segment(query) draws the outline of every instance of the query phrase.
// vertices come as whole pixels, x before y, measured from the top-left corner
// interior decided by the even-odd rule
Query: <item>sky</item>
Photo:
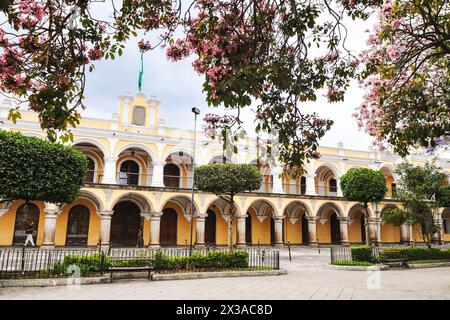
[[[206,96],[202,91],[202,77],[195,72],[191,65],[194,57],[177,62],[167,61],[165,54],[165,49],[158,48],[144,54],[144,68],[142,92],[147,96],[155,96],[161,102],[160,109],[160,118],[165,119],[167,126],[185,129],[192,129],[194,125],[194,119],[190,109],[197,106],[203,115],[210,112],[223,114],[224,108],[207,107]],[[87,75],[87,81],[85,94],[87,109],[82,112],[82,116],[109,118],[111,114],[118,111],[119,96],[129,91],[134,96],[138,91],[138,77],[140,66],[140,55],[137,48],[137,42],[142,38],[140,35],[127,42],[123,55],[115,60],[105,60],[95,63],[95,71]],[[301,105],[302,110],[309,113],[316,112],[322,117],[332,119],[334,124],[321,140],[319,145],[326,146],[336,146],[340,141],[347,149],[367,150],[373,139],[369,135],[359,130],[354,119],[351,115],[361,103],[364,92],[354,81],[348,90],[344,102],[329,104],[322,95],[316,102]],[[347,45],[351,50],[360,51],[366,47],[367,29],[371,29],[375,18],[366,22],[355,22],[348,20],[349,32]],[[251,136],[254,128],[254,115],[250,109],[244,109],[243,116],[246,130]],[[144,38],[153,41],[151,37]]]

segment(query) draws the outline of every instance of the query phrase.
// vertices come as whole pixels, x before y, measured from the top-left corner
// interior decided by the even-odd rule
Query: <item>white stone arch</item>
[[[317,211],[317,213],[316,214],[319,219],[329,219],[329,213],[328,215],[330,209],[334,211],[337,214],[338,218],[343,218],[344,216],[342,210],[339,205],[333,202],[326,202],[321,205]]]
[[[258,216],[259,210],[262,210],[261,214],[262,213],[266,214],[269,209],[273,209],[272,210],[273,217],[280,217],[276,205],[267,199],[254,199],[247,207],[245,211],[243,212],[247,213],[252,206]],[[261,202],[267,206],[262,206],[259,208],[255,207],[255,204],[259,203],[257,202]]]
[[[138,143],[128,143],[118,148],[114,154],[114,157],[119,157],[122,152],[128,149],[132,148],[136,149],[140,149],[146,152],[151,159],[151,161],[159,161],[159,159],[157,155],[151,148],[144,144]]]
[[[398,182],[397,181],[397,178],[395,172],[395,167],[389,164],[384,164],[380,166],[378,170],[378,171],[382,172],[386,177],[386,173],[387,173],[393,177],[394,183]]]
[[[364,217],[365,213],[365,209],[364,206],[358,203],[356,204],[352,205],[348,212],[348,217],[351,221],[351,219],[355,220],[354,219],[355,214],[359,211],[361,212]],[[369,218],[376,218],[373,214],[371,209],[368,207]]]
[[[187,196],[183,195],[174,195],[165,200],[160,206],[158,210],[160,212],[162,212],[165,207],[169,202],[173,202],[177,204],[183,210],[183,214],[189,214],[191,209],[191,198]],[[195,213],[202,213],[199,211],[199,207],[197,203],[194,198],[194,201]]]
[[[331,170],[335,178],[335,179],[340,177],[341,175],[341,173],[339,169],[334,165],[330,163],[321,163],[316,166],[314,172],[316,175],[318,171],[318,170],[322,168],[323,167],[328,169]]]
[[[73,143],[69,144],[73,147],[74,147],[79,144],[86,143],[86,144],[90,144],[98,148],[103,153],[103,157],[107,157],[109,154],[109,153],[102,143],[99,141],[95,139],[91,138],[86,138],[82,137],[84,138],[78,138],[74,139]]]
[[[134,192],[127,192],[129,193],[122,194],[118,196],[112,201],[111,200],[111,205],[110,210],[113,210],[114,206],[119,203],[122,202],[128,201],[132,202],[137,205],[140,211],[143,212],[151,212],[153,211],[153,207],[151,202],[150,199],[143,194]]]
[[[312,216],[312,212],[309,206],[304,202],[296,199],[297,200],[293,200],[287,203],[282,210],[283,214],[284,214],[289,207],[295,204],[297,204],[305,210],[305,214],[307,217],[311,217]]]
[[[204,211],[206,212],[212,205],[216,204],[222,216],[226,215],[226,211],[230,208],[229,204],[227,202],[225,205],[222,203],[222,205],[217,205],[216,202],[226,202],[222,199],[217,197],[207,203],[207,204]],[[235,211],[235,215],[241,215],[242,213],[241,207],[240,207],[239,203],[235,201],[234,203]]]
[[[210,157],[209,155],[207,159],[208,159],[207,164],[211,164],[211,163],[215,158],[220,157],[222,158],[223,156],[223,152],[215,152],[217,153],[213,153]],[[234,155],[230,158],[226,157],[228,161],[233,164],[236,164],[237,162],[236,156],[233,154]]]
[[[174,147],[174,148],[169,150],[162,156],[161,161],[164,162],[165,162],[168,157],[175,153],[177,153],[182,152],[190,157],[190,159],[193,159],[192,150],[189,149],[184,147]],[[200,163],[200,157],[197,153],[196,156],[195,163]],[[184,163],[187,164],[193,164],[191,163]]]
[[[85,190],[81,190],[78,198],[80,199],[84,199],[92,203],[95,207],[97,211],[101,211],[105,210],[105,205],[103,201],[95,194],[92,192]]]

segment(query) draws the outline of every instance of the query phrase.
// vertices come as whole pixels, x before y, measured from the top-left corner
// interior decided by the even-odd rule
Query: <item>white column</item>
[[[150,222],[150,241],[149,248],[159,248],[160,246],[160,223],[163,212],[153,212],[151,213]]]
[[[102,183],[105,184],[117,184],[116,173],[116,163],[118,158],[116,157],[105,157],[104,160],[105,161],[104,168]]]
[[[198,214],[196,217],[196,240],[195,245],[199,247],[201,247],[205,246],[205,220],[207,216],[207,213],[203,213],[205,214]]]
[[[60,212],[60,208],[56,204],[45,203],[45,217],[44,228],[43,241],[41,247],[47,249],[54,249],[55,245],[55,234],[57,214]]]
[[[275,237],[275,241],[274,245],[277,246],[282,246],[283,244],[283,221],[284,217],[274,217],[274,221]]]
[[[443,220],[439,218],[437,219],[435,219],[436,230],[437,230],[433,235],[433,242],[437,244],[439,244],[442,242],[443,224]]]
[[[342,191],[340,185],[340,177],[336,177],[337,192],[337,196],[339,197],[343,197]]]
[[[402,224],[400,227],[400,239],[401,243],[408,243],[410,242],[409,231],[409,225],[405,224]]]
[[[238,215],[237,218],[237,247],[246,247],[246,219],[247,215]]]
[[[102,211],[98,211],[97,215],[100,215],[100,245],[102,249],[103,250],[107,250],[110,246],[110,239],[111,223],[113,212],[113,211],[104,210]]]
[[[369,218],[368,221],[368,227],[369,239],[369,243],[375,242],[378,241],[378,235],[377,237],[378,231],[378,226],[379,222],[378,219],[374,218]]]
[[[313,174],[308,174],[304,177],[306,177],[306,195],[317,195],[315,189],[315,175]]]
[[[164,168],[165,162],[159,161],[153,161],[153,170],[152,181],[151,186],[156,187],[164,187],[164,178],[163,180]]]
[[[282,175],[282,167],[277,165],[278,166],[273,167],[271,170],[273,177],[273,185],[272,192],[275,193],[284,193],[282,182],[281,173]]]
[[[313,245],[317,244],[316,228],[317,228],[316,224],[318,217],[307,217],[308,225],[308,241],[309,245]]]
[[[341,217],[339,218],[340,224],[340,243],[343,245],[347,245],[349,244],[348,237],[348,218],[346,217]]]

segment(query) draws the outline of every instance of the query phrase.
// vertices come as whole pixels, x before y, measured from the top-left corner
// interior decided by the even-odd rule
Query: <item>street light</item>
[[[194,113],[195,117],[194,126],[194,131],[193,152],[193,156],[192,177],[192,192],[191,199],[190,230],[190,242],[189,251],[189,255],[190,257],[192,253],[193,237],[193,227],[194,207],[195,209],[194,202],[194,192],[195,170],[195,161],[196,139],[196,129],[197,117],[200,113],[199,109],[194,107],[190,110]]]

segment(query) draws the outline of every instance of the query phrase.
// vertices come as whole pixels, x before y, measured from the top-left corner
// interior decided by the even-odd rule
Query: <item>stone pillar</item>
[[[282,174],[282,167],[277,165],[271,169],[273,177],[273,185],[272,192],[275,193],[284,193],[282,182],[281,174]]]
[[[163,179],[164,172],[164,168],[165,162],[163,161],[153,161],[153,170],[152,181],[151,186],[156,187],[164,187],[164,177]]]
[[[349,244],[348,237],[348,218],[346,217],[339,217],[340,225],[340,241],[341,245],[347,245]]]
[[[409,225],[406,224],[402,224],[400,227],[400,239],[401,243],[408,244],[410,243],[410,230]]]
[[[205,245],[205,220],[208,214],[206,213],[202,214],[197,214],[196,219],[196,240],[195,245],[198,247],[204,247]]]
[[[369,243],[377,242],[378,224],[378,219],[374,218],[369,218],[368,221],[368,227],[369,239]]]
[[[306,174],[306,195],[317,195],[315,189],[315,175],[313,174]]]
[[[101,211],[98,211],[98,215],[100,215],[100,240],[99,240],[102,250],[108,250],[110,246],[110,240],[111,222],[112,216],[114,212],[112,211],[105,210]]]
[[[103,175],[102,183],[105,184],[117,184],[116,173],[116,163],[118,158],[116,157],[105,157],[104,160],[105,161]]]
[[[275,236],[275,240],[274,245],[277,246],[283,246],[283,221],[284,217],[274,217],[274,222]]]
[[[317,244],[317,240],[316,229],[317,228],[316,224],[318,217],[307,217],[308,225],[308,241],[309,245],[315,245]]]
[[[40,248],[47,249],[54,249],[55,245],[55,237],[56,223],[57,215],[60,211],[60,207],[54,204],[45,203],[45,219],[44,226],[43,241]]]
[[[381,236],[381,224],[382,220],[381,218],[377,218],[377,236],[376,238],[377,244],[381,244],[382,241]]]
[[[337,194],[335,194],[339,197],[343,197],[343,196],[340,184],[340,177],[336,177],[336,178]]]
[[[150,241],[149,248],[159,248],[160,246],[160,223],[163,212],[153,212],[151,213],[150,222]]]
[[[443,224],[443,220],[439,218],[435,219],[436,232],[433,235],[433,237],[432,242],[436,244],[441,244],[442,242],[442,238],[444,225]]]
[[[246,219],[247,215],[238,215],[237,218],[237,247],[242,248],[242,247],[246,247]]]

